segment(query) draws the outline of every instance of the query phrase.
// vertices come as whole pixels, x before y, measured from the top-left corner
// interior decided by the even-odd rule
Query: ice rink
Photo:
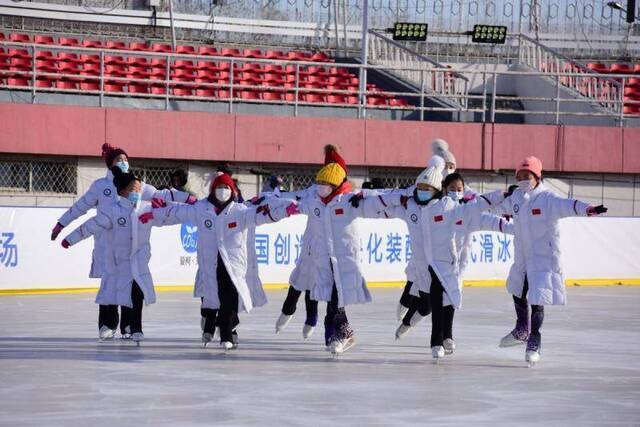
[[[201,348],[198,303],[189,293],[159,293],[157,304],[145,308],[143,319],[146,341],[138,348],[120,341],[97,343],[97,308],[93,303],[93,294],[14,296],[0,297],[0,424],[4,426],[30,425],[47,426],[212,425],[506,425],[640,425],[640,286],[569,287],[569,306],[547,308],[543,330],[542,363],[531,369],[524,363],[524,348],[498,349],[498,340],[513,327],[514,316],[510,298],[502,288],[465,288],[464,307],[457,313],[454,331],[458,351],[438,365],[433,365],[428,344],[430,321],[423,322],[402,341],[394,342],[395,308],[400,289],[373,290],[374,303],[349,308],[348,313],[359,343],[337,360],[324,351],[322,327],[307,343],[301,339],[304,305],[301,299],[295,318],[281,335],[274,335],[274,324],[286,291],[269,291],[270,305],[241,316],[240,349],[225,356],[218,347]]]

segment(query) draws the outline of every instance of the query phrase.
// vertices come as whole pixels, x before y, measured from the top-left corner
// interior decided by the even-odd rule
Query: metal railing
[[[371,35],[368,46],[368,61],[373,64],[389,67],[400,67],[400,70],[393,71],[395,74],[416,86],[421,92],[442,97],[461,109],[465,110],[468,92],[468,79],[453,70],[445,71],[448,67],[415,52],[401,44],[371,29],[368,33]]]
[[[623,109],[622,99],[624,94],[624,81],[620,82],[597,73],[567,57],[547,47],[524,35],[520,35],[519,64],[525,65],[548,76],[554,76],[557,84],[575,91],[578,95],[586,98],[599,105],[610,112],[620,115]],[[567,72],[571,75],[558,76],[559,72]]]
[[[230,114],[238,103],[260,104],[291,107],[292,115],[297,116],[301,107],[329,107],[357,111],[358,117],[365,118],[367,111],[396,111],[408,115],[416,112],[421,120],[428,112],[472,113],[477,116],[467,120],[495,123],[497,114],[508,114],[524,116],[549,115],[549,123],[562,123],[565,117],[591,117],[608,118],[622,127],[628,118],[640,117],[640,100],[624,99],[621,89],[605,100],[612,107],[589,111],[571,111],[567,106],[574,105],[593,106],[593,98],[582,96],[570,97],[557,90],[554,96],[518,96],[517,100],[523,102],[536,102],[544,107],[522,110],[498,107],[502,101],[514,100],[513,96],[500,96],[493,89],[498,78],[518,76],[527,77],[551,77],[560,88],[560,82],[584,79],[586,73],[557,71],[504,71],[470,70],[460,71],[424,64],[419,68],[413,66],[344,64],[332,62],[316,62],[181,54],[87,48],[12,42],[0,42],[0,47],[16,48],[27,50],[31,59],[28,70],[0,69],[0,89],[9,89],[11,93],[26,92],[32,95],[29,102],[35,103],[39,94],[54,93],[92,95],[98,98],[98,105],[105,106],[105,97],[162,100],[167,111],[172,108],[171,101],[184,100],[226,104]],[[448,76],[464,81],[478,77],[482,82],[481,93],[468,93],[466,86],[463,90],[440,90],[435,97],[427,91],[384,91],[369,86],[361,91],[356,76],[364,74],[368,70],[377,70],[400,75],[414,75],[423,83]],[[33,56],[37,50],[93,55],[97,62],[92,74],[69,73],[61,69],[43,71]],[[125,76],[110,74],[112,65],[108,64],[110,56],[133,57],[159,61],[165,71],[155,76],[140,78],[131,73]],[[217,64],[221,77],[225,72],[229,79],[184,78],[177,73],[176,61],[206,61]],[[286,82],[251,81],[243,80],[244,64],[266,65],[289,67]],[[330,87],[329,80],[318,86],[310,80],[309,67],[329,68],[355,79],[350,86]],[[635,77],[627,75],[604,76],[595,74],[588,76],[596,80],[612,81],[625,88],[625,81]],[[70,82],[69,87],[48,87],[46,81]],[[135,85],[155,89],[140,93],[131,90]],[[443,104],[426,105],[429,98],[449,101]],[[389,99],[406,99],[409,103],[389,103]],[[21,86],[9,83],[9,78],[20,80]],[[259,97],[246,98],[247,92],[251,92]],[[311,101],[306,95],[319,95]],[[128,85],[128,92],[122,89]]]

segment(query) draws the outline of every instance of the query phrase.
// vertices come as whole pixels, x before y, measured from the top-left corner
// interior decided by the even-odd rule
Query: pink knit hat
[[[516,170],[516,176],[519,171],[524,170],[529,171],[535,175],[539,178],[541,178],[542,170],[542,164],[541,160],[536,157],[532,156],[528,156],[519,164]]]

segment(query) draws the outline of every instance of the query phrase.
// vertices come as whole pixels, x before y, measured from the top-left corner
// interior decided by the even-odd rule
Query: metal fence
[[[27,68],[0,70],[0,88],[31,93],[30,102],[35,103],[40,93],[57,93],[91,95],[97,97],[99,106],[104,106],[105,97],[163,100],[165,109],[171,109],[171,100],[191,100],[222,103],[231,114],[237,103],[283,105],[290,107],[292,116],[298,116],[300,107],[327,107],[349,109],[357,112],[357,117],[366,118],[368,111],[396,111],[407,115],[415,113],[421,121],[428,113],[470,113],[479,115],[474,121],[495,122],[496,113],[552,116],[556,125],[568,117],[608,117],[623,127],[627,118],[636,117],[640,111],[640,99],[626,99],[626,89],[637,76],[627,74],[598,75],[582,68],[550,67],[543,70],[539,56],[546,51],[538,46],[532,55],[523,53],[524,63],[531,63],[535,71],[495,71],[479,69],[463,70],[423,65],[419,69],[411,64],[390,65],[370,65],[264,59],[222,56],[210,56],[72,47],[9,42],[4,41],[0,46],[28,51],[30,58],[36,58],[38,49],[59,53],[93,56],[97,59],[90,72],[80,75],[60,69],[39,69],[37,60],[29,60]],[[366,81],[366,70],[378,70],[398,76],[413,76],[411,80],[424,82],[423,90],[387,91],[367,85],[360,88],[357,77],[352,86],[331,87],[331,78],[320,84],[305,79],[311,67],[331,69],[338,73],[353,74]],[[542,103],[543,107],[533,110],[496,109],[501,101],[513,101],[513,96],[501,96],[493,90],[498,79],[512,76],[527,78],[544,77],[556,80],[557,92],[552,96],[519,96],[518,101]],[[114,73],[107,58],[113,56],[141,58],[151,62],[156,61],[164,67],[160,76],[137,78],[135,74],[118,72]],[[174,72],[180,61],[195,63],[200,61],[209,62],[225,69],[226,77],[215,81],[204,79],[184,78]],[[273,84],[265,80],[260,82],[243,80],[245,65],[258,64],[262,67],[273,66],[290,69],[286,82]],[[122,90],[127,84],[133,86],[140,85],[160,89],[154,93],[140,93]],[[53,80],[70,81],[69,87],[44,87],[40,82]],[[466,79],[480,81],[479,92],[471,93],[468,85],[455,83]],[[568,106],[581,104],[600,107],[591,111],[572,111]],[[424,101],[435,96],[446,103],[430,107]],[[565,86],[576,90],[569,95],[563,94],[560,88]],[[92,84],[91,89],[83,89],[79,81]],[[20,86],[6,84],[11,78],[20,82]],[[201,95],[193,94],[196,88],[205,89]],[[429,91],[426,82],[434,82],[433,91]],[[402,103],[392,102],[393,99],[409,100]],[[549,61],[561,63],[549,54]],[[248,98],[244,95],[250,92],[255,94]],[[601,84],[606,84],[608,89],[604,90]],[[263,94],[276,94],[269,98]],[[316,95],[311,102],[309,95]]]
[[[0,160],[0,192],[9,194],[18,193],[26,193],[41,194],[45,193],[58,194],[76,194],[77,188],[77,163],[69,161],[38,161],[16,160],[6,159],[8,160]]]
[[[181,167],[173,167],[151,166],[143,165],[141,166],[137,165],[137,167],[131,169],[133,173],[142,179],[142,181],[157,188],[162,188],[171,186],[171,173],[175,170]],[[188,169],[182,168],[186,171]]]

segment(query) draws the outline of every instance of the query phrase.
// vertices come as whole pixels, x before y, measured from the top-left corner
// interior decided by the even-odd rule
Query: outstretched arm
[[[51,240],[55,240],[63,228],[67,226],[76,219],[87,213],[91,209],[97,207],[99,196],[99,189],[97,183],[94,182],[86,193],[71,206],[59,219],[57,223],[54,227],[51,234]]]
[[[104,230],[108,230],[112,228],[112,223],[110,218],[106,215],[99,212],[97,215],[89,219],[67,236],[62,242],[62,246],[66,248],[75,244],[83,240]]]
[[[146,223],[151,221],[154,226],[165,226],[189,222],[194,224],[198,222],[197,210],[196,206],[183,204],[175,204],[170,206],[162,208],[154,209],[149,212],[145,212],[138,217],[141,223]]]

